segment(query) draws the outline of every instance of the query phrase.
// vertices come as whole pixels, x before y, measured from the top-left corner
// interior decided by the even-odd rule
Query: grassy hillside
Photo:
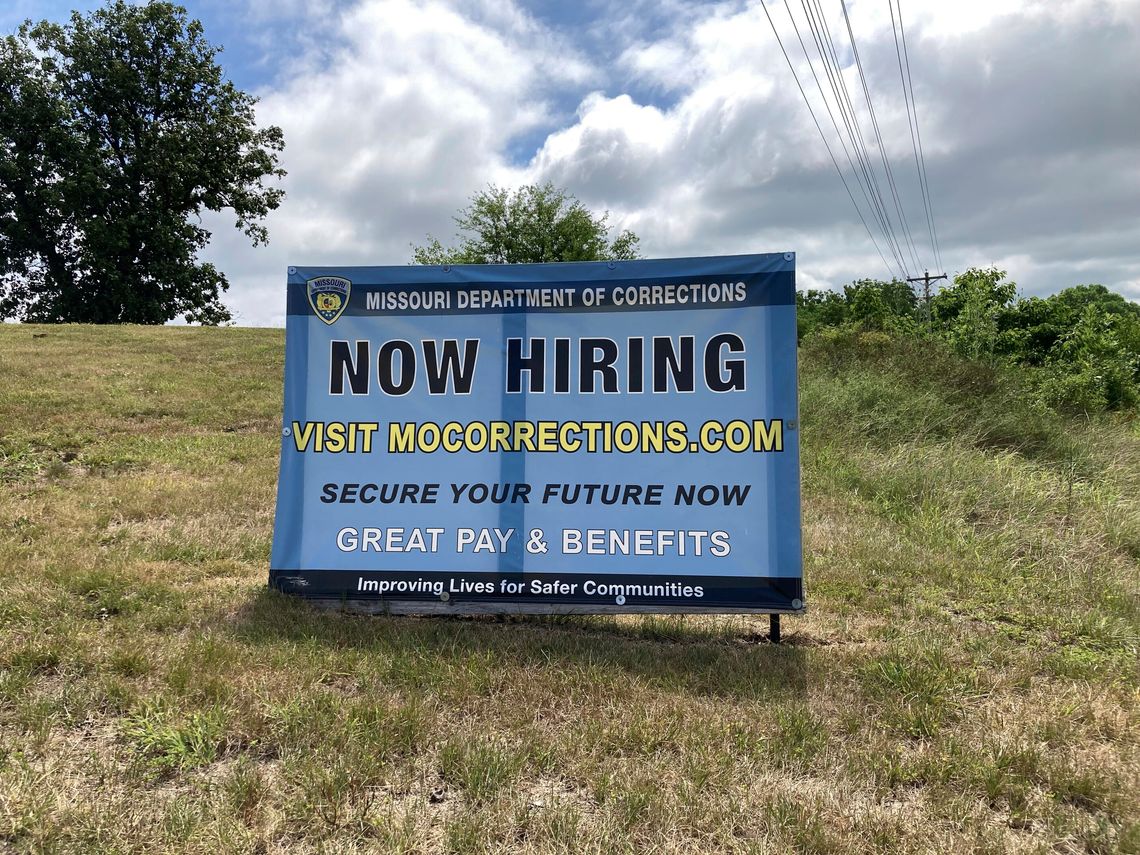
[[[872,335],[829,339],[804,350],[802,371],[807,617],[785,620],[786,645],[765,644],[763,618],[453,620],[364,617],[319,613],[265,590],[276,474],[283,336],[279,330],[0,327],[0,849],[35,852],[873,852],[1140,852],[1140,603],[1140,437],[1134,424],[1067,421],[1027,402],[1011,379],[930,350]]]

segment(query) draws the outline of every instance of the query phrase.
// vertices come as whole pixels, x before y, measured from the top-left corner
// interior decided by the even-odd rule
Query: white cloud
[[[286,133],[286,202],[270,219],[271,247],[248,250],[220,216],[210,219],[217,232],[209,256],[227,272],[233,286],[226,299],[242,323],[280,323],[283,319],[285,267],[289,264],[400,264],[410,260],[409,242],[421,242],[429,230],[450,238],[450,217],[472,193],[489,182],[511,183],[514,175],[501,154],[512,137],[548,120],[547,98],[552,85],[581,84],[591,76],[589,66],[564,45],[520,11],[500,3],[468,6],[467,13],[439,2],[414,3],[403,0],[371,0],[342,13],[336,44],[304,56],[282,90],[265,93],[258,111],[259,121],[280,125]]]
[[[1036,292],[1098,278],[1121,287],[1129,269],[1114,251],[1136,258],[1135,226],[1140,210],[1140,174],[1127,164],[1140,161],[1140,120],[1125,103],[1140,103],[1134,56],[1140,48],[1140,3],[1091,1],[1068,3],[908,3],[908,35],[936,217],[947,267],[952,271],[1001,259]],[[620,61],[634,77],[679,95],[669,109],[648,111],[625,96],[584,99],[577,122],[549,138],[532,163],[531,178],[552,179],[577,191],[587,203],[611,207],[643,235],[644,246],[655,255],[796,248],[808,279],[836,284],[857,275],[883,275],[883,268],[851,206],[778,48],[763,6],[714,10],[696,27],[626,49]],[[881,128],[921,262],[931,264],[887,4],[849,3]],[[783,3],[771,3],[770,11],[842,166],[847,166]],[[857,106],[862,100],[856,66],[847,64],[844,77]],[[842,20],[834,14],[831,33],[843,44]],[[796,14],[805,39],[810,39],[800,12]]]
[[[286,264],[404,263],[427,232],[450,238],[451,215],[486,184],[552,180],[642,236],[644,250],[656,256],[796,249],[804,283],[838,285],[855,276],[884,275],[883,264],[856,217],[758,4],[671,5],[672,24],[637,27],[649,7],[598,7],[601,17],[583,30],[544,24],[520,5],[482,0],[366,0],[339,13],[326,11],[323,26],[330,33],[287,67],[281,87],[264,93],[258,116],[286,130],[287,201],[269,220],[273,246],[251,251],[232,230],[220,225],[210,254],[234,282],[228,300],[244,323],[281,323]],[[1064,4],[1002,0],[957,3],[907,2],[907,31],[937,222],[949,273],[974,264],[1003,263],[1028,291],[1044,291],[1095,279],[1137,294],[1140,239],[1140,83],[1134,60],[1140,52],[1140,1],[1075,0]],[[847,2],[880,123],[920,253],[929,254],[886,3]],[[771,3],[771,11],[806,86],[815,87],[782,4]],[[513,164],[507,154],[515,140],[537,135],[537,150],[528,165]],[[607,61],[595,48],[606,28],[621,36]],[[843,73],[853,98],[862,101],[857,69],[849,64]],[[826,3],[835,40],[847,42],[841,17]]]

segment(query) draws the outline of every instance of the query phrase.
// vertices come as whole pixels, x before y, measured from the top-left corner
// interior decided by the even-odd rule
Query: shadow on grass
[[[657,686],[695,694],[783,700],[806,697],[808,678],[807,650],[786,634],[784,643],[774,646],[756,635],[754,626],[730,623],[725,627],[692,626],[673,615],[621,623],[609,617],[581,616],[491,618],[376,616],[333,611],[315,607],[300,599],[265,589],[251,596],[231,620],[231,630],[237,640],[256,645],[287,643],[384,655],[394,678],[422,687],[460,666],[469,670],[473,665],[490,671],[529,668],[571,668],[606,681],[633,676]]]

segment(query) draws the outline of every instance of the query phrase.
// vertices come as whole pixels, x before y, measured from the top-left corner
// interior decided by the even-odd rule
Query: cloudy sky
[[[653,257],[796,250],[800,287],[837,287],[855,277],[890,275],[835,170],[759,2],[563,0],[189,0],[185,5],[225,50],[221,60],[234,83],[260,96],[259,120],[285,129],[286,202],[270,218],[271,245],[253,250],[224,215],[208,219],[216,234],[208,254],[231,278],[227,301],[241,325],[283,323],[285,269],[290,264],[405,264],[429,232],[448,242],[456,232],[451,217],[480,188],[551,180],[642,238],[643,252]],[[902,7],[936,229],[947,272],[996,263],[1028,293],[1044,294],[1078,283],[1101,282],[1140,301],[1140,0],[903,0]],[[908,267],[935,266],[918,185],[887,0],[847,0],[856,43],[915,248],[914,261],[902,239]],[[766,4],[851,186],[889,261],[889,253],[842,153],[789,17],[791,10],[814,57],[801,2]],[[838,0],[820,0],[881,183],[882,170]],[[63,19],[77,0],[11,0],[0,11],[0,31],[11,32],[23,17]]]

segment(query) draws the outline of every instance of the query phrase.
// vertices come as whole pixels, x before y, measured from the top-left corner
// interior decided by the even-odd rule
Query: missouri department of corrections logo
[[[309,302],[317,316],[321,318],[326,324],[332,324],[339,318],[347,306],[351,287],[351,281],[341,277],[323,276],[307,280],[306,284]]]

